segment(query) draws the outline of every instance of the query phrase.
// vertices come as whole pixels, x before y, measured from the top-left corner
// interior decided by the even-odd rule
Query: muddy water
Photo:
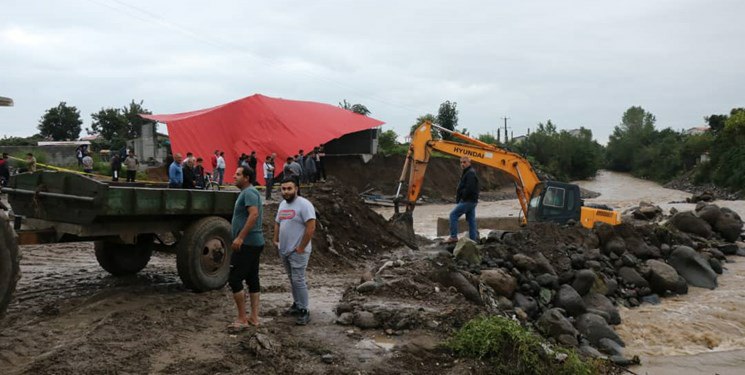
[[[720,287],[714,291],[691,287],[688,295],[665,299],[662,304],[655,306],[647,305],[634,309],[621,309],[623,324],[616,329],[627,344],[626,355],[640,355],[644,365],[633,370],[638,374],[745,374],[745,258],[733,257],[732,262],[725,265],[727,270],[719,279]],[[664,188],[655,183],[635,178],[627,175],[602,170],[594,180],[574,182],[584,188],[600,193],[599,197],[585,201],[589,203],[606,204],[616,209],[623,211],[646,201],[660,206],[667,212],[672,208],[679,210],[692,210],[696,205],[683,203],[690,193]],[[417,207],[414,217],[414,227],[418,234],[432,238],[436,237],[436,223],[438,217],[447,217],[453,205],[429,205]],[[496,202],[480,202],[477,208],[477,217],[500,216],[518,216],[520,208],[516,199]],[[729,207],[745,218],[745,200],[715,202],[721,206]],[[380,208],[379,212],[388,218],[392,213],[392,209]]]

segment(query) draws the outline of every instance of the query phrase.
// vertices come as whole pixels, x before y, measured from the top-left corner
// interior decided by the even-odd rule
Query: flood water
[[[637,355],[641,357],[643,365],[632,369],[637,374],[745,374],[745,257],[730,257],[731,263],[725,264],[725,273],[719,277],[719,288],[712,290],[690,287],[687,295],[664,299],[659,306],[646,305],[632,309],[621,309],[623,324],[616,328],[626,344],[625,352],[628,356]],[[600,193],[599,197],[585,201],[589,203],[605,204],[622,211],[646,201],[658,205],[667,213],[673,207],[681,211],[695,209],[695,204],[679,203],[692,195],[682,191],[663,188],[658,184],[618,173],[602,171],[592,181],[575,181],[580,187]],[[432,238],[436,237],[436,222],[439,217],[447,217],[453,205],[426,205],[417,207],[414,213],[414,227],[418,234]],[[520,209],[519,202],[515,199],[495,202],[480,202],[477,208],[477,217],[502,216],[513,216],[517,219]],[[718,205],[731,208],[745,218],[745,200],[735,201],[716,201]],[[392,208],[375,209],[387,218],[393,214]]]

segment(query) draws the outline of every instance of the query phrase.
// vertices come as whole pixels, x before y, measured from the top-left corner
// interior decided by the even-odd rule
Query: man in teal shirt
[[[262,226],[263,207],[261,200],[261,195],[251,183],[254,177],[254,171],[247,167],[238,167],[234,176],[235,184],[241,191],[236,201],[232,221],[232,235],[234,239],[231,248],[231,268],[228,282],[232,291],[238,311],[238,318],[230,327],[235,328],[243,328],[249,325],[259,326],[259,300],[260,292],[259,269],[259,259],[264,246],[264,238]],[[248,286],[251,308],[250,316],[246,314],[244,286],[244,279]]]

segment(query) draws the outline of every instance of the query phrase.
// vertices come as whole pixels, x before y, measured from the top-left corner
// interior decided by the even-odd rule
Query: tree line
[[[640,106],[632,106],[623,113],[620,123],[614,129],[605,147],[598,143],[589,129],[560,130],[551,120],[537,124],[537,130],[523,137],[499,140],[489,133],[474,135],[477,139],[520,154],[527,158],[536,169],[553,179],[565,181],[592,178],[601,168],[630,173],[635,176],[663,183],[682,175],[689,175],[698,183],[709,182],[734,190],[745,190],[745,108],[734,108],[727,114],[714,114],[703,117],[709,127],[707,131],[689,133],[683,130],[677,131],[670,128],[656,129],[656,116]],[[141,136],[142,125],[152,121],[141,118],[139,114],[152,114],[142,103],[133,100],[125,106],[102,108],[91,116],[91,127],[85,132],[100,135],[96,148],[116,149],[124,147],[126,140]],[[62,102],[44,112],[37,127],[40,133],[27,138],[11,137],[0,139],[0,145],[33,145],[40,140],[49,139],[57,141],[78,139],[82,130],[82,121],[79,109]],[[428,113],[417,117],[410,128],[410,133],[424,122],[428,121],[450,131],[456,131],[470,136],[468,129],[459,127],[457,102],[444,101],[435,113]],[[379,151],[384,154],[405,154],[409,144],[399,142],[397,133],[393,130],[381,131],[378,139]],[[372,112],[363,104],[352,104],[345,99],[338,106],[367,117]],[[433,128],[432,138],[461,142],[448,132]]]
[[[551,120],[537,124],[537,130],[523,137],[500,141],[491,134],[479,134],[474,137],[479,140],[522,155],[542,174],[552,179],[567,181],[591,178],[601,169],[630,173],[637,177],[664,183],[681,176],[690,176],[698,183],[709,182],[736,191],[745,189],[745,108],[734,108],[727,114],[714,114],[704,117],[709,129],[691,132],[669,128],[656,129],[656,116],[639,106],[632,106],[623,113],[620,123],[614,129],[606,146],[599,144],[593,137],[591,130],[582,127],[572,130],[559,130]],[[467,129],[458,129],[456,103],[448,101],[442,104],[437,116],[430,114],[419,116],[411,128],[411,132],[425,120],[468,135]],[[405,154],[409,144],[397,142],[398,136],[392,129],[381,133],[378,144],[384,154]],[[449,134],[434,130],[432,136],[436,139],[449,139]]]

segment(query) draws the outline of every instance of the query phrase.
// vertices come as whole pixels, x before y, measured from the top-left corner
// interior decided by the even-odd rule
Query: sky
[[[184,112],[210,107],[257,93],[275,97],[337,104],[343,100],[366,105],[373,117],[387,123],[382,128],[405,136],[417,117],[436,112],[445,100],[458,103],[459,126],[474,135],[494,132],[506,122],[511,134],[521,135],[550,119],[560,129],[589,128],[599,142],[604,143],[629,106],[641,106],[656,116],[658,128],[686,129],[704,124],[703,117],[745,105],[745,48],[744,1],[643,0],[615,1],[400,1],[251,1],[65,0],[29,1],[3,0],[0,4],[0,95],[14,99],[15,107],[0,107],[0,136],[31,136],[45,111],[63,101],[80,109],[84,128],[90,127],[91,114],[106,107],[123,107],[134,99],[157,114]]]

